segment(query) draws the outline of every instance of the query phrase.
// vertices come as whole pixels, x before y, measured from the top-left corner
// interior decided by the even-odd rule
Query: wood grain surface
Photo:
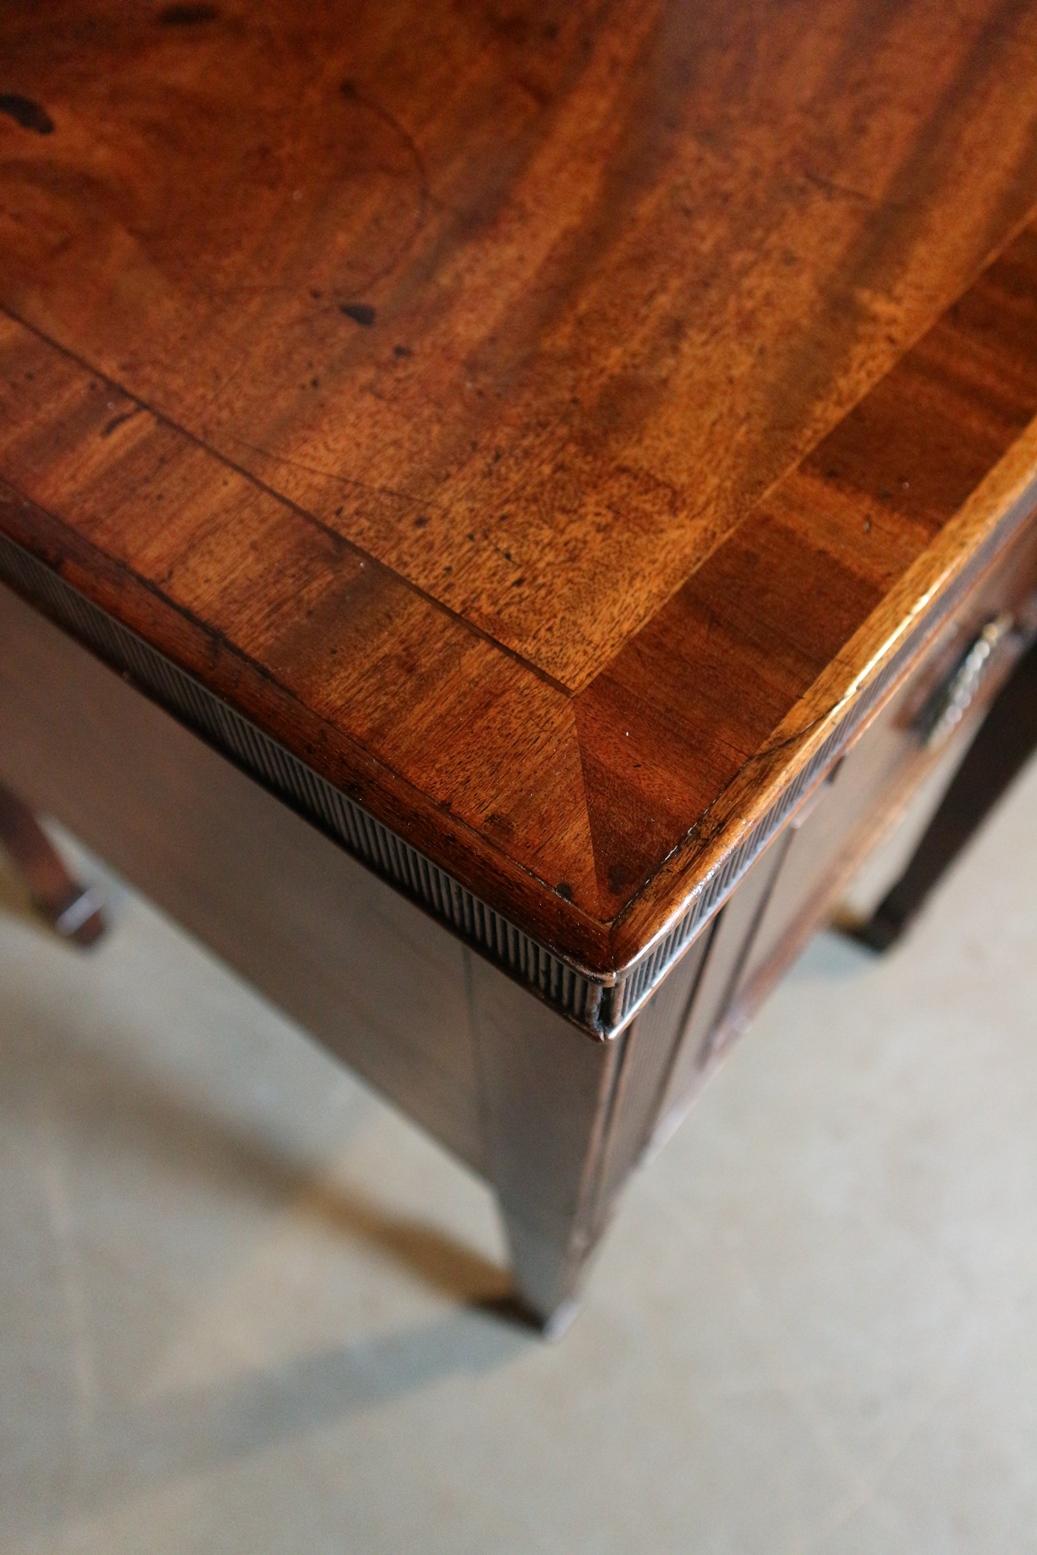
[[[334,3],[171,5],[12,0],[0,24],[0,528],[544,944],[598,972],[624,965],[658,934],[945,585],[1021,499],[1037,469],[1029,426],[1037,410],[1037,71],[1037,4],[980,0],[561,4]]]
[[[0,592],[0,741],[4,770],[23,797],[48,816],[57,815],[123,876],[326,1047],[477,1171],[486,1167],[466,996],[465,947],[280,802],[5,589]]]

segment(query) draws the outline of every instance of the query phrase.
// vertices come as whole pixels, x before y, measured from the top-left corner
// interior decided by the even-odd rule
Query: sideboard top
[[[660,933],[800,764],[931,597],[1035,473],[1026,430],[1037,409],[1037,234],[1027,224],[1037,188],[1037,3],[825,0],[487,4],[226,0],[202,4],[13,0],[0,19],[0,530],[543,944],[597,973],[624,965]]]

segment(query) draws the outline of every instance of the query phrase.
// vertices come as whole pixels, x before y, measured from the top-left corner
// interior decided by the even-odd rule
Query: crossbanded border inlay
[[[933,628],[933,613],[928,611],[888,661],[850,703],[850,707],[790,783],[713,872],[698,885],[669,929],[623,970],[600,978],[574,967],[515,925],[167,658],[82,595],[61,576],[8,537],[0,534],[0,578],[116,669],[128,675],[158,703],[373,870],[567,1018],[600,1041],[615,1037],[645,1004],[706,922],[730,895],[755,860],[909,665],[921,639]],[[940,595],[939,616],[944,617],[992,555],[1032,509],[1035,495],[1028,490]]]

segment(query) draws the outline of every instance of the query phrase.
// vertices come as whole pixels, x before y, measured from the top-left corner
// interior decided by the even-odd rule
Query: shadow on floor
[[[452,1373],[475,1373],[503,1365],[529,1345],[529,1332],[507,1321],[506,1276],[499,1267],[453,1238],[412,1218],[393,1217],[359,1191],[328,1181],[319,1142],[311,1154],[293,1152],[268,1133],[267,1119],[249,1121],[247,1095],[239,1117],[183,1093],[126,1056],[133,1044],[113,1032],[110,1046],[75,1044],[71,1058],[76,1128],[102,1135],[121,1172],[134,1173],[157,1159],[163,1172],[198,1180],[199,1196],[246,1196],[277,1211],[290,1203],[293,1216],[315,1217],[337,1238],[359,1239],[379,1249],[457,1305],[427,1324],[320,1350],[290,1361],[144,1401],[105,1400],[82,1429],[78,1446],[71,1447],[66,1431],[40,1433],[31,1411],[19,1412],[11,1424],[26,1431],[18,1452],[24,1470],[46,1490],[38,1496],[20,1495],[0,1511],[0,1539],[21,1538],[120,1504],[150,1489],[304,1436],[339,1418],[417,1391]],[[60,1028],[8,989],[1,997],[0,1094],[24,1095],[41,1072],[59,1076],[71,1057]],[[52,1470],[72,1450],[68,1474]],[[361,1108],[343,1118],[345,1136]]]
[[[112,1509],[161,1486],[215,1470],[279,1444],[297,1441],[350,1414],[377,1407],[455,1374],[475,1374],[500,1367],[519,1354],[529,1341],[518,1327],[509,1327],[492,1315],[461,1309],[419,1327],[312,1353],[280,1366],[225,1378],[209,1386],[166,1394],[153,1400],[108,1409],[91,1422],[89,1438],[73,1473],[60,1476],[65,1482],[33,1505],[25,1495],[0,1510],[0,1538],[20,1539]],[[54,1443],[40,1443],[39,1453],[54,1468]]]
[[[325,1180],[325,1164],[316,1153],[311,1159],[294,1156],[281,1142],[224,1110],[217,1111],[197,1093],[186,1098],[122,1056],[127,1043],[113,1039],[111,1047],[78,1048],[76,1114],[80,1127],[96,1126],[112,1152],[127,1157],[127,1170],[146,1159],[158,1159],[163,1169],[198,1180],[200,1191],[250,1197],[274,1209],[291,1202],[295,1214],[321,1220],[334,1235],[362,1240],[386,1252],[431,1287],[458,1301],[487,1304],[504,1298],[506,1278],[499,1267],[445,1233],[410,1218],[394,1218],[361,1192]],[[4,1025],[8,1038],[0,1047],[0,1072],[18,1066],[21,1033],[27,1036],[29,1056],[34,1067],[41,1063],[41,1043],[50,1041],[58,1062],[65,1057],[60,1034],[4,993]],[[349,1113],[336,1137],[336,1149],[346,1141],[354,1113]]]
[[[832,928],[817,932],[784,976],[788,982],[818,978],[835,981],[851,981],[862,978],[881,964],[881,958],[849,936]]]

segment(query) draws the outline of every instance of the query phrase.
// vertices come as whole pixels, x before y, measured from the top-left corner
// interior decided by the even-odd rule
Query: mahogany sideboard
[[[0,18],[0,833],[59,929],[92,942],[102,915],[66,873],[34,814],[55,815],[489,1181],[500,1203],[522,1305],[547,1323],[566,1311],[624,1180],[652,1141],[664,1137],[750,1012],[938,762],[949,784],[910,863],[860,934],[877,946],[895,937],[1034,743],[1037,553],[1037,4],[777,0],[453,5],[443,1],[129,5],[122,0],[14,0]]]

